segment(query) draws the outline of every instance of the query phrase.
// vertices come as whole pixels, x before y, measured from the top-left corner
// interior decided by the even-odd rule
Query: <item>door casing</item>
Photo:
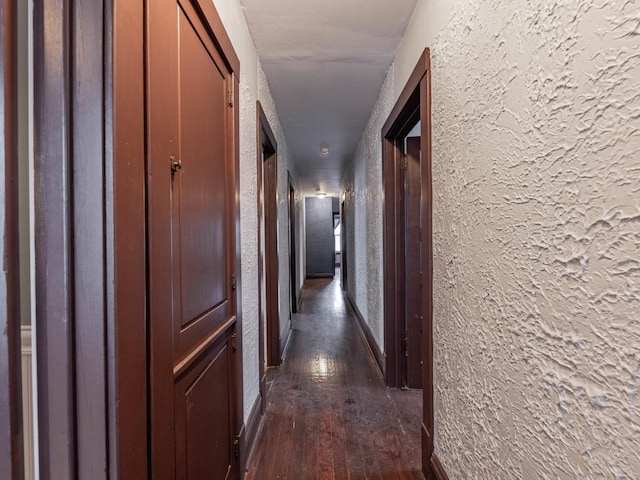
[[[421,121],[421,192],[420,209],[422,246],[421,251],[422,289],[422,312],[423,398],[422,453],[423,472],[428,479],[432,478],[431,458],[433,453],[433,430],[434,424],[433,401],[433,346],[432,335],[433,311],[432,296],[433,286],[432,212],[431,135],[431,119],[430,54],[429,49],[425,49],[382,129],[383,195],[383,255],[384,285],[385,379],[388,386],[401,386],[401,354],[402,324],[401,309],[404,296],[404,280],[399,274],[399,257],[403,254],[397,235],[399,208],[399,175],[398,163],[402,158],[404,150],[403,140],[417,121]]]
[[[1,0],[0,5],[0,23],[2,30],[0,57],[0,66],[3,90],[0,99],[0,110],[3,120],[0,142],[2,151],[0,155],[0,238],[3,262],[3,268],[0,277],[0,332],[0,377],[0,458],[0,478],[22,479],[23,475],[23,449],[20,346],[20,326],[19,281],[18,198],[17,183],[18,165],[17,128],[17,38],[16,5],[15,0]]]
[[[281,352],[279,306],[278,218],[277,191],[277,142],[261,104],[258,100],[256,108],[257,114],[256,122],[257,128],[257,170],[258,212],[259,276],[259,311],[260,339],[261,389],[264,390],[265,376],[264,365],[271,366],[278,366],[281,362]],[[266,334],[266,352],[264,351]],[[262,294],[264,290],[264,299]]]

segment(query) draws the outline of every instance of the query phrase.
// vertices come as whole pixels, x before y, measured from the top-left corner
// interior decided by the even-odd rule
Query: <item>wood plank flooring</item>
[[[412,390],[386,389],[371,354],[358,327],[353,311],[345,303],[336,274],[335,279],[308,279],[299,314],[293,315],[293,333],[283,365],[270,371],[264,427],[246,476],[248,480],[290,479],[295,480],[357,480],[370,479],[383,480],[422,479],[420,455],[420,434],[422,391]]]

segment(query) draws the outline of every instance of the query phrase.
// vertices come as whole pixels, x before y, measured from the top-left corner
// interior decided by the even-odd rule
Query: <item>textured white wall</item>
[[[258,83],[259,97],[269,123],[273,131],[277,144],[278,151],[277,160],[277,178],[278,232],[279,314],[281,330],[280,335],[284,341],[290,330],[290,298],[291,290],[290,267],[289,202],[289,188],[288,173],[290,171],[296,193],[296,209],[299,213],[303,207],[303,199],[300,188],[296,188],[296,172],[289,154],[286,139],[272,98],[267,80],[262,68],[259,68]],[[299,254],[304,250],[302,244],[298,244],[296,265],[301,265],[303,257]],[[298,236],[304,227],[301,217],[298,217]]]
[[[400,45],[394,61],[393,80],[394,100],[398,98],[415,67],[425,47],[431,46],[437,34],[445,27],[451,16],[452,9],[456,4],[467,0],[419,0],[415,8]]]
[[[278,228],[280,233],[287,232],[288,211],[287,196],[288,189],[287,170],[291,171],[295,183],[295,177],[282,128],[274,104],[240,5],[238,0],[213,0],[214,3],[241,63],[240,88],[240,225],[242,262],[241,269],[241,297],[243,340],[243,372],[244,420],[246,420],[259,395],[259,369],[258,314],[258,237],[256,135],[256,101],[260,100],[278,144]],[[288,327],[289,311],[289,248],[288,235],[279,235],[280,315],[283,330]],[[302,265],[303,256],[298,252],[297,264]]]
[[[244,418],[245,422],[259,394],[259,331],[258,300],[259,296],[258,283],[258,254],[259,250],[258,239],[257,183],[256,106],[256,92],[251,90],[242,69],[245,65],[241,65],[240,112],[240,193],[241,263],[241,289],[243,334]]]
[[[434,235],[434,325],[436,404],[435,450],[452,479],[640,478],[640,180],[640,9],[635,1],[569,0],[464,0],[450,5],[449,21],[441,28],[421,0],[398,56],[382,97],[391,89],[396,99],[424,46],[432,48]],[[351,198],[375,215],[379,208],[358,200],[370,163],[379,163],[379,129],[375,138],[366,132],[357,156]],[[364,267],[361,259],[350,291],[360,292],[379,266]],[[356,224],[354,243],[364,250],[371,241]],[[381,239],[381,229],[372,235]]]
[[[348,292],[358,307],[382,351],[384,350],[383,293],[382,190],[382,146],[380,138],[380,131],[394,103],[393,92],[393,69],[391,69],[381,90],[381,94],[375,105],[357,149],[354,161],[353,177],[349,178],[346,183],[345,208],[347,212]]]

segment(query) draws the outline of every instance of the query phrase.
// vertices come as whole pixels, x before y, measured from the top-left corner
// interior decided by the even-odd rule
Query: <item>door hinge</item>
[[[408,162],[407,156],[405,156],[400,159],[400,169],[403,170],[407,170]]]
[[[234,88],[235,83],[233,79],[231,79],[228,94],[228,103],[230,107],[234,106],[234,93],[235,86]]]
[[[401,343],[401,354],[405,356],[406,357],[408,357],[408,332],[405,332],[405,335]]]
[[[236,275],[234,272],[231,276],[231,289],[235,291],[237,287],[236,279]]]
[[[231,345],[234,352],[237,351],[237,333],[235,332],[233,332],[231,336]]]
[[[237,459],[240,457],[240,440],[238,436],[235,436],[233,440],[233,449],[236,460]]]

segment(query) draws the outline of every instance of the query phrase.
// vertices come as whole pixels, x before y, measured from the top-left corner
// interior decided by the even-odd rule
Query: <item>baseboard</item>
[[[446,472],[443,466],[434,451],[431,457],[431,465],[432,471],[436,479],[437,480],[449,480],[448,474]]]
[[[300,312],[301,306],[303,299],[304,292],[306,287],[306,282],[307,284],[306,277],[297,295],[297,312]]]
[[[243,427],[243,433],[244,433],[241,452],[243,452],[241,465],[242,473],[241,477],[244,478],[244,474],[250,466],[256,451],[258,440],[262,430],[264,417],[261,413],[261,395],[258,395],[251,410],[246,423],[246,427]]]
[[[299,291],[297,295],[296,300],[297,310],[299,310],[302,302],[302,297],[303,295],[304,283],[303,286]]]
[[[373,335],[369,327],[354,300],[353,300],[348,292],[344,292],[345,296],[354,312],[362,333],[364,336],[367,344],[373,355],[381,375],[384,379],[384,363],[382,351],[377,344]]]
[[[280,361],[282,362],[285,358],[288,347],[289,346],[292,332],[292,321],[290,317],[288,320],[288,326],[287,333],[285,337],[280,339]]]
[[[311,274],[307,274],[307,278],[310,279],[330,278],[332,278],[335,276],[335,272],[331,272],[333,273],[321,273]]]

